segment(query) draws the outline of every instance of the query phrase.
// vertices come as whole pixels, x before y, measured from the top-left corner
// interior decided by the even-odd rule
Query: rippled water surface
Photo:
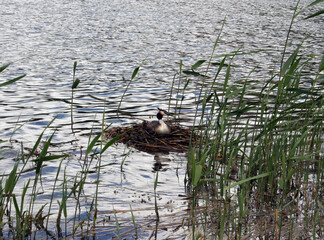
[[[92,1],[70,0],[42,1],[14,0],[9,3],[1,3],[0,20],[0,64],[14,62],[9,68],[0,74],[1,81],[27,73],[26,77],[14,84],[0,89],[0,140],[7,140],[12,137],[13,142],[9,146],[7,141],[0,146],[7,151],[2,154],[0,175],[8,173],[13,165],[22,143],[26,147],[32,147],[45,126],[56,116],[58,117],[46,132],[47,136],[57,129],[51,148],[52,153],[69,153],[70,157],[64,161],[67,175],[72,178],[80,173],[82,164],[79,160],[87,145],[90,130],[100,131],[103,113],[105,111],[105,123],[115,126],[128,125],[146,119],[155,114],[157,106],[167,109],[173,77],[179,70],[179,61],[183,60],[183,68],[187,69],[198,60],[209,58],[225,17],[225,24],[215,53],[219,55],[240,49],[244,51],[261,51],[254,54],[236,57],[236,63],[240,66],[234,74],[237,79],[246,77],[253,68],[260,67],[249,78],[259,81],[263,78],[269,78],[271,71],[278,68],[287,33],[295,5],[295,1],[263,0],[224,1],[200,0],[196,1],[174,0],[159,1],[133,0],[98,0]],[[99,209],[103,212],[115,209],[141,209],[154,207],[153,190],[156,173],[153,169],[156,162],[163,162],[157,189],[160,199],[159,204],[167,212],[187,208],[182,199],[185,194],[184,179],[186,164],[186,154],[156,155],[142,152],[120,145],[109,148],[102,158],[101,182],[100,187]],[[323,18],[316,18],[304,21],[299,17],[292,30],[292,44],[299,43],[307,34],[312,33],[303,45],[309,53],[323,54]],[[51,196],[51,189],[59,165],[59,161],[49,161],[44,168],[40,199],[48,201]],[[184,105],[185,118],[191,119],[195,109],[194,103],[199,82],[192,81],[185,96]],[[74,93],[75,111],[74,109],[75,133],[71,132],[70,108],[72,72],[74,60],[78,63],[76,76],[82,81]],[[91,204],[97,174],[90,172],[84,190],[83,206],[86,212]],[[116,117],[116,110],[133,71],[137,66],[141,66],[138,75],[131,84],[122,102],[120,117]],[[31,171],[21,177],[26,180],[34,176]],[[303,7],[312,1],[301,1]],[[154,211],[148,211],[147,215],[154,215]],[[12,136],[15,127],[20,127]],[[170,204],[170,200],[176,200],[175,204]],[[122,171],[121,164],[125,160]],[[91,169],[95,169],[94,161]]]

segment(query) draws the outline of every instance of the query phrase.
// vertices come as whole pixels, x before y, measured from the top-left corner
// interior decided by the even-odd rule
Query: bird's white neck
[[[163,120],[159,120],[159,126],[156,130],[157,133],[160,134],[166,134],[170,133],[170,128]]]

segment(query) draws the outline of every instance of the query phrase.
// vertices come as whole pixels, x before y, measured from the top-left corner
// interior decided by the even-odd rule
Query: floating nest
[[[121,135],[117,142],[127,144],[125,145],[131,146],[139,150],[151,153],[158,152],[187,152],[189,148],[190,141],[192,133],[192,129],[183,127],[179,125],[170,125],[171,129],[171,134],[161,135],[157,134],[149,128],[147,126],[148,122],[144,121],[143,123],[137,124],[133,126],[125,127],[119,127],[111,128],[105,131],[105,137],[108,139]]]

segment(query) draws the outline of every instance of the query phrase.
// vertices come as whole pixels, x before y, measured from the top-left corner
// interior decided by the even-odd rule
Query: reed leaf
[[[135,219],[135,217],[131,206],[130,204],[130,209],[131,213],[132,221],[134,227],[135,233],[135,238],[138,239],[138,234],[137,225]]]
[[[206,63],[206,60],[200,60],[198,61],[193,65],[191,67],[192,70],[199,68],[205,61]]]
[[[112,145],[123,135],[118,135],[116,136],[106,143],[102,150],[101,150],[100,154],[102,154]]]
[[[319,72],[323,71],[324,69],[324,55],[322,55],[321,64],[320,62],[319,68]]]
[[[198,164],[196,164],[195,168],[195,172],[194,172],[195,174],[193,178],[193,185],[196,187],[197,186],[199,181],[201,177],[202,169],[203,169],[202,165]]]
[[[289,157],[295,156],[294,155],[294,154],[297,148],[300,144],[303,139],[304,141],[304,139],[311,129],[312,128],[309,128],[305,130],[303,134],[299,137],[295,143],[291,148],[289,155]]]
[[[73,89],[77,88],[78,84],[79,86],[80,80],[79,78],[75,78],[77,79],[74,81],[72,85],[72,89]]]
[[[126,91],[127,92],[130,85],[138,73],[138,72],[140,68],[140,66],[139,66],[135,68],[132,74],[131,78],[128,82],[124,91],[119,102],[119,104],[117,108],[117,117],[118,115],[120,110],[121,104],[125,95],[126,95]],[[125,80],[124,76],[122,79],[125,81]]]
[[[28,179],[27,184],[26,183],[23,189],[23,191],[21,197],[21,203],[20,208],[22,212],[23,209],[24,201],[28,188],[30,183],[30,179]]]
[[[314,2],[310,3],[307,7],[313,6],[322,2],[324,2],[324,0],[315,0]]]
[[[299,45],[286,61],[283,65],[283,66],[280,73],[281,76],[285,75],[285,74],[289,68],[291,66],[292,66],[296,58],[300,48],[300,45]]]
[[[42,161],[44,162],[45,161],[57,160],[55,159],[65,158],[69,156],[69,154],[64,154],[60,155],[56,155],[46,156],[42,157]],[[37,162],[41,159],[39,158],[35,158],[37,159],[33,159],[32,161]]]
[[[46,141],[40,154],[40,156],[36,161],[35,159],[36,165],[36,174],[39,174],[43,163],[45,160],[46,155],[48,151],[48,149],[50,145],[50,143],[55,133],[55,130],[53,133],[47,141]]]
[[[10,63],[5,64],[0,67],[0,72],[4,71],[4,70],[12,64],[12,62],[8,62]]]
[[[310,15],[303,19],[306,19],[304,20],[318,16],[322,14],[324,14],[324,9],[323,9],[321,10],[320,10]]]
[[[114,209],[115,224],[116,224],[117,235],[118,239],[122,239],[120,237],[120,227],[116,212]]]
[[[182,72],[185,74],[194,76],[198,76],[207,77],[207,75],[202,74],[198,72],[191,70],[183,70]]]
[[[136,67],[133,72],[131,78],[132,81],[136,76],[137,75],[140,68],[141,67]]]
[[[90,155],[89,154],[92,150],[94,146],[97,142],[101,135],[102,134],[100,134],[96,136],[91,142],[88,146],[86,151],[86,155]]]
[[[44,133],[48,127],[52,124],[57,117],[58,116],[54,117],[51,121],[45,128],[40,135],[34,145],[29,155],[28,154],[27,160],[32,156],[33,156],[36,150],[39,145]]]
[[[252,177],[241,180],[231,185],[224,188],[224,191],[226,191],[237,186],[250,181],[253,180],[263,178],[268,176],[272,173],[268,172],[266,173],[265,173]]]
[[[27,75],[25,74],[23,75],[22,75],[18,77],[7,81],[3,83],[0,83],[0,87],[1,87],[12,84],[13,83],[21,79]]]
[[[13,200],[16,213],[17,217],[17,226],[20,226],[20,218],[22,215],[22,213],[19,208],[18,205],[16,198],[16,195],[14,194],[12,194],[12,200]]]
[[[16,163],[10,173],[7,179],[6,178],[5,186],[4,190],[5,194],[10,195],[10,193],[13,191],[15,184],[16,186],[17,176],[18,163]]]

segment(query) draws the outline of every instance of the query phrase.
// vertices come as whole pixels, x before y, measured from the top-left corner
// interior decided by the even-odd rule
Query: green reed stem
[[[117,108],[117,117],[119,117],[120,107],[124,97],[126,95],[126,91],[127,92],[130,85],[138,73],[138,72],[140,68],[140,66],[138,67],[136,67],[133,72],[131,78],[128,82],[124,91],[121,97],[121,99]],[[123,76],[123,81],[125,81],[125,79]]]

